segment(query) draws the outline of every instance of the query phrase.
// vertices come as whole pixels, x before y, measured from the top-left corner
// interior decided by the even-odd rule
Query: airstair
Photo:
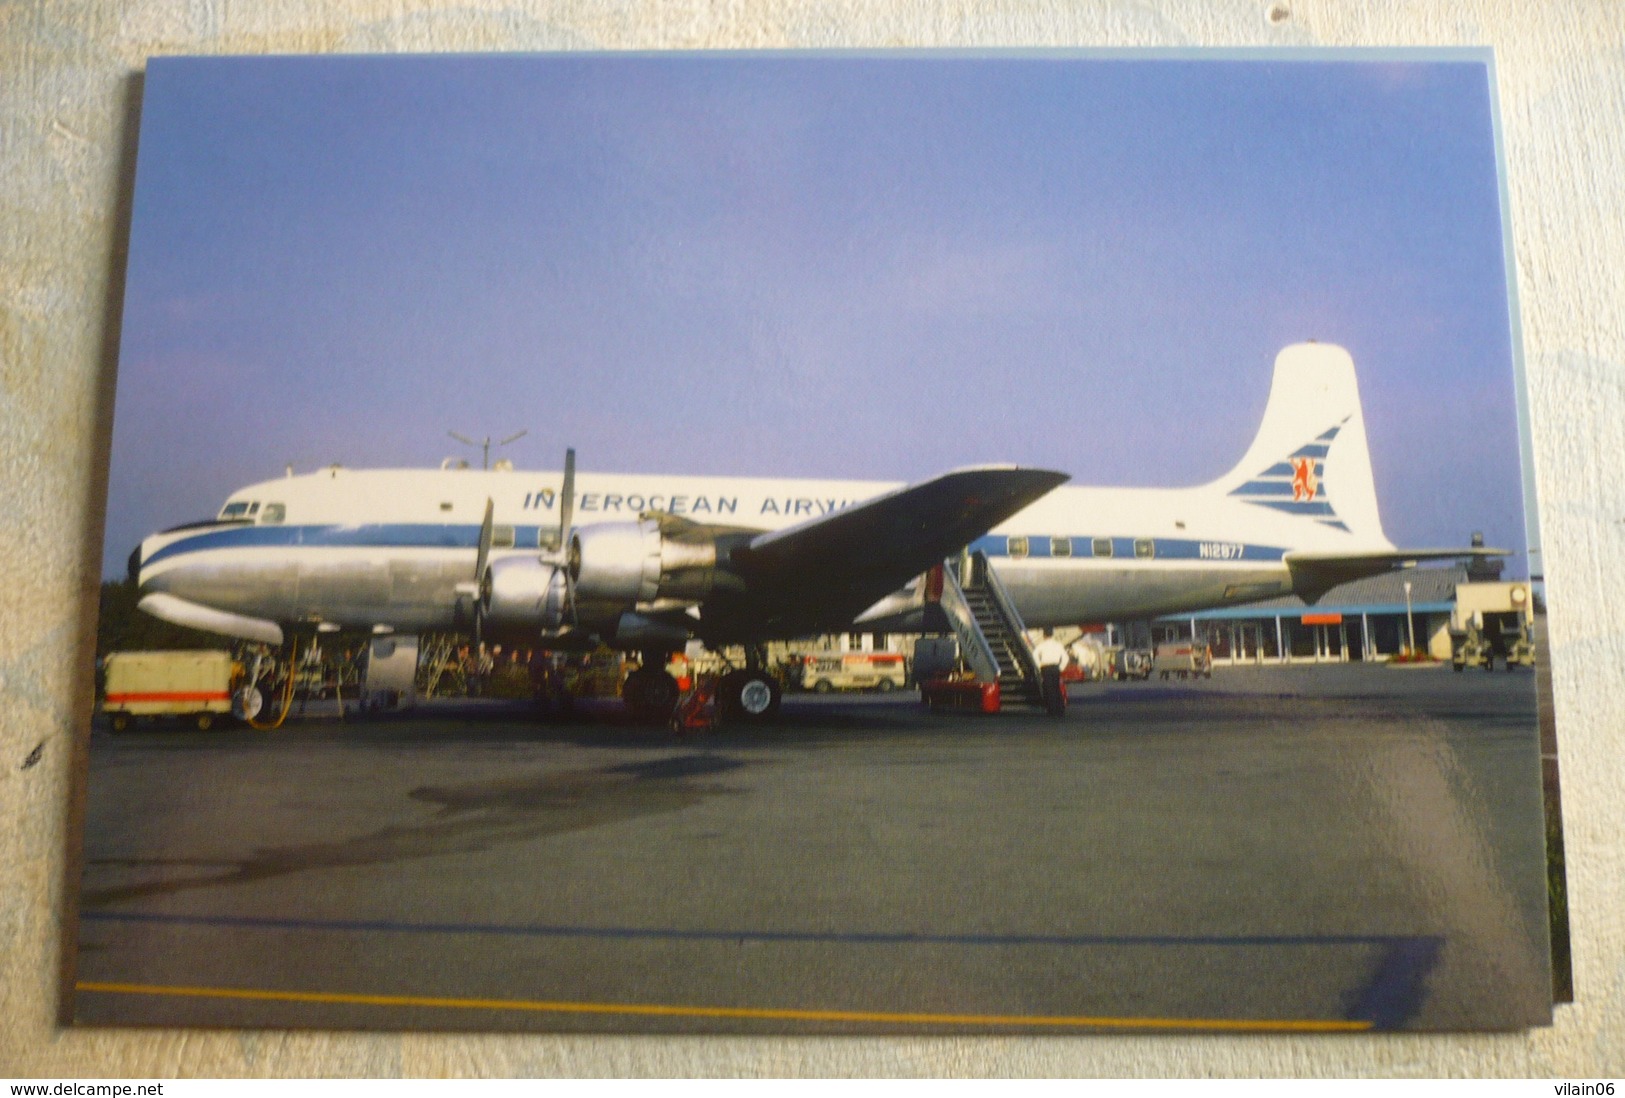
[[[978,551],[969,556],[969,570],[963,585],[952,563],[944,567],[941,606],[959,642],[961,657],[980,682],[998,681],[1002,703],[1044,707],[1043,689],[1039,669],[1019,614],[982,552]]]
[[[420,661],[423,697],[433,697],[442,680],[455,666],[456,641],[461,638],[442,634],[424,637],[427,653]],[[457,683],[457,692],[462,693],[462,683]],[[461,677],[460,667],[457,671],[457,678]]]

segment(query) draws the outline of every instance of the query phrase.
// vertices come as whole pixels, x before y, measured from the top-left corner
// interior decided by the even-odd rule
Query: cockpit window
[[[283,523],[285,516],[285,504],[272,502],[265,504],[259,515],[259,522],[263,524]]]
[[[219,517],[224,520],[245,518],[248,514],[250,505],[247,501],[234,501],[228,503],[221,512]]]

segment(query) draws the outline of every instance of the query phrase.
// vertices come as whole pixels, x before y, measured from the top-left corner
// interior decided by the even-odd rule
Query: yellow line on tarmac
[[[1357,1032],[1372,1029],[1370,1021],[1265,1019],[1195,1019],[983,1014],[903,1013],[839,1010],[815,1010],[644,1004],[624,1004],[410,996],[171,986],[93,982],[76,983],[78,991],[117,994],[371,1006],[582,1014],[931,1025],[1266,1032]]]

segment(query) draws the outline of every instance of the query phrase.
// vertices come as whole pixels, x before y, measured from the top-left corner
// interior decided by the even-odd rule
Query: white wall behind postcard
[[[945,9],[932,4],[706,3],[294,3],[230,5],[87,0],[14,8],[0,24],[0,133],[5,133],[0,228],[0,444],[5,476],[0,627],[0,789],[0,924],[7,929],[0,964],[0,1074],[17,1076],[599,1074],[676,1075],[1477,1075],[1587,1077],[1625,1074],[1625,706],[1625,579],[1625,481],[1613,456],[1625,450],[1625,211],[1618,180],[1625,176],[1625,33],[1614,3],[1334,3],[1321,0],[1238,0],[1222,3],[991,3]],[[65,864],[91,701],[90,663],[119,314],[142,66],[150,55],[264,53],[625,49],[991,47],[1494,47],[1496,64],[1548,593],[1573,918],[1576,999],[1549,1030],[1489,1037],[1169,1039],[691,1040],[57,1029],[64,949],[61,912],[77,881]]]

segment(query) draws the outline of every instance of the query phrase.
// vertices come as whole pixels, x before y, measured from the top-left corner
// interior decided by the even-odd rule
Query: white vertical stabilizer
[[[1392,549],[1382,530],[1354,364],[1347,350],[1332,344],[1298,343],[1283,349],[1277,356],[1269,399],[1259,431],[1244,457],[1230,472],[1212,483],[1208,488],[1247,504],[1297,518],[1331,539],[1342,533],[1361,548]]]

